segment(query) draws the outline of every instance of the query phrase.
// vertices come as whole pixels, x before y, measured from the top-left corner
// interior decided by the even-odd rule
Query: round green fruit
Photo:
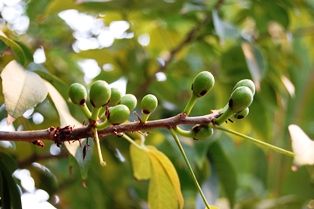
[[[116,125],[120,124],[128,120],[130,114],[130,110],[129,109],[126,105],[120,104],[109,108],[109,115],[108,120],[111,124]]]
[[[69,96],[69,97],[74,104],[82,105],[86,102],[87,96],[87,91],[85,87],[81,84],[77,83],[74,83],[70,86],[68,94]]]
[[[246,86],[247,87],[251,90],[253,95],[255,94],[255,85],[253,81],[249,79],[243,79],[236,83],[233,89],[233,91],[237,88],[242,86]]]
[[[249,107],[253,100],[253,94],[250,88],[244,86],[240,86],[233,91],[230,97],[228,105],[229,105],[229,107],[233,113],[236,113],[241,111],[248,107]]]
[[[90,88],[89,97],[90,95],[90,101],[93,106],[97,108],[98,108],[107,104],[111,96],[111,90],[107,82],[102,80],[98,80],[98,81],[93,82]]]
[[[207,71],[203,71],[199,73],[194,77],[191,88],[193,92],[193,95],[197,97],[201,97],[205,95],[213,88],[215,81],[214,76],[209,72]]]
[[[155,110],[158,105],[158,101],[155,95],[149,94],[148,94],[142,98],[141,102],[140,106],[141,105],[142,112],[145,114],[151,114]]]
[[[193,125],[192,132],[192,136],[194,140],[203,140],[209,138],[213,133],[213,129],[207,125],[202,125],[198,124],[194,126]]]
[[[242,119],[246,117],[249,113],[249,108],[248,107],[243,110],[234,114],[234,118],[238,119]]]
[[[127,94],[123,96],[120,101],[120,104],[126,105],[129,109],[130,111],[134,110],[137,105],[137,98],[132,94]]]
[[[122,96],[121,92],[116,88],[111,88],[111,96],[109,101],[109,105],[112,106],[117,105],[119,103]]]

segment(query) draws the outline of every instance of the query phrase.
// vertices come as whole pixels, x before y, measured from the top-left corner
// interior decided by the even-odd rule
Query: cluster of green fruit
[[[117,125],[128,121],[130,114],[137,106],[137,100],[135,96],[131,94],[121,95],[117,88],[110,88],[107,82],[102,80],[98,80],[91,84],[89,91],[89,100],[92,111],[88,108],[87,101],[88,96],[87,89],[81,84],[75,83],[70,86],[69,92],[69,96],[72,102],[80,106],[82,110],[89,119],[94,131],[94,136],[101,164],[104,164],[101,154],[97,130],[101,130],[106,128],[110,125]],[[178,134],[198,140],[205,139],[212,135],[214,126],[219,125],[228,120],[245,118],[249,112],[249,107],[253,100],[255,92],[255,86],[253,82],[247,78],[236,83],[233,89],[228,102],[223,108],[215,111],[217,114],[211,124],[197,124],[188,131],[176,126],[175,130]],[[189,115],[196,102],[199,98],[204,97],[213,87],[215,83],[214,75],[207,71],[202,71],[195,76],[192,82],[191,88],[192,94],[186,106],[183,111],[184,115]],[[140,105],[141,111],[141,116],[140,120],[143,124],[148,120],[149,116],[154,112],[158,104],[157,98],[153,94],[148,94],[142,98]]]
[[[89,120],[93,133],[99,159],[100,165],[104,166],[106,164],[102,156],[98,134],[98,130],[106,129],[109,125],[117,125],[128,121],[131,112],[136,108],[137,104],[137,100],[135,96],[131,94],[125,94],[123,97],[118,89],[114,88],[110,88],[107,82],[102,80],[99,80],[92,83],[89,90],[89,99],[92,109],[92,111],[89,110],[87,103],[86,105],[88,95],[87,90],[82,84],[77,83],[71,84],[69,91],[69,97],[73,103],[79,105],[86,116]],[[140,105],[142,114],[141,117],[141,122],[144,123],[148,120],[149,116],[154,112],[158,104],[157,98],[153,94],[148,94],[142,98]]]
[[[178,127],[176,129],[177,133],[182,135],[191,137],[196,140],[201,139],[205,139],[213,134],[213,125],[219,125],[228,120],[237,119],[242,119],[246,117],[249,113],[249,107],[252,103],[255,92],[255,86],[252,80],[246,79],[241,80],[234,86],[228,102],[225,107],[217,111],[218,113],[212,124],[198,124],[193,127],[191,131],[187,131],[183,130]],[[186,106],[183,112],[188,115],[192,109],[198,98],[205,96],[213,87],[215,82],[214,76],[210,72],[206,71],[202,71],[195,76],[191,86],[192,94],[189,101]]]
[[[83,111],[87,117],[91,120],[96,122],[96,126],[98,129],[105,128],[104,124],[110,124],[117,125],[126,122],[129,118],[131,112],[136,108],[137,104],[137,99],[134,95],[130,94],[125,94],[123,97],[119,90],[115,88],[110,88],[107,82],[102,80],[98,80],[91,84],[89,92],[89,100],[92,107],[92,111],[91,113],[86,104],[88,95],[87,90],[82,84],[75,83],[70,86],[69,92],[69,96],[71,100],[74,104],[80,105]],[[148,94],[142,98],[140,105],[142,112],[142,122],[146,122],[151,113],[155,110],[158,104],[157,98],[153,94]],[[101,123],[97,122],[100,118]]]

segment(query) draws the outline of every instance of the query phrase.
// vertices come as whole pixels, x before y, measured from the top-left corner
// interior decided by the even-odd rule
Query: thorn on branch
[[[44,147],[45,145],[43,141],[43,140],[38,139],[31,142],[34,143],[32,144],[39,146],[40,147]]]

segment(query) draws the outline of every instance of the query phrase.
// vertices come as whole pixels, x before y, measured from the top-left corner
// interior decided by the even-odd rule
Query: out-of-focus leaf
[[[255,46],[247,42],[243,42],[241,46],[243,51],[248,68],[255,84],[257,90],[261,89],[260,88],[260,83],[264,75],[266,67],[265,61],[263,56],[260,50]]]
[[[24,52],[20,45],[13,40],[9,38],[0,30],[0,41],[4,42],[4,44],[10,48],[13,52],[15,56],[19,63],[24,64],[26,59]]]
[[[87,139],[84,139],[80,141],[82,142],[77,141],[71,142],[65,141],[64,144],[66,148],[69,152],[75,158],[79,165],[81,170],[81,175],[84,180],[87,176],[87,172],[89,165],[89,163],[91,159],[93,143],[92,140],[88,140],[89,142],[87,145]],[[74,118],[72,116],[65,101],[58,91],[49,83],[45,82],[46,85],[48,90],[49,95],[51,98],[56,108],[59,115],[60,121],[60,125],[63,126],[72,126],[77,128],[82,126],[83,125]],[[84,152],[84,149],[88,149],[88,153],[87,151],[85,156]]]
[[[148,199],[149,205],[151,209],[166,209],[183,208],[184,202],[183,197],[181,191],[180,182],[176,171],[170,160],[161,152],[152,147],[149,147],[149,155],[151,163],[151,178],[149,186]]]
[[[15,118],[20,117],[26,110],[35,106],[46,98],[47,94],[47,89],[41,77],[36,74],[32,72],[26,71],[15,61],[11,61],[3,70],[1,74],[3,91],[4,96],[5,100],[6,109],[9,115]]]
[[[310,139],[306,133],[298,126],[294,124],[290,124],[288,128],[289,128],[289,132],[291,137],[292,143],[292,148],[295,155],[294,159],[294,163],[296,166],[309,165],[314,165],[314,141]]]
[[[218,14],[217,10],[213,10],[212,14],[214,27],[216,32],[220,39],[221,43],[223,43],[225,39],[236,39],[240,37],[240,33],[238,29],[230,23],[226,22],[221,20]]]
[[[230,202],[231,207],[234,205],[235,201],[235,195],[237,186],[237,182],[236,173],[231,163],[225,154],[222,148],[219,143],[219,142],[215,141],[217,142],[212,143],[210,147],[209,146],[208,156],[213,165],[211,166],[215,166],[217,171],[218,176],[228,198]]]
[[[48,192],[49,195],[53,195],[57,190],[58,186],[58,182],[56,176],[45,166],[38,163],[32,163],[32,166],[30,170],[31,170],[33,178],[36,180],[36,187],[40,188]]]
[[[151,176],[151,170],[150,159],[148,154],[146,150],[140,149],[138,148],[134,145],[130,145],[130,154],[132,163],[133,173],[134,177],[138,180],[146,180],[150,178]]]
[[[12,176],[13,171],[12,168],[11,161],[12,161],[9,156],[5,155],[4,153],[0,153],[0,171],[3,184],[1,185],[2,189],[2,194],[1,198],[2,206],[3,209],[22,209],[20,193],[16,183],[15,182]]]

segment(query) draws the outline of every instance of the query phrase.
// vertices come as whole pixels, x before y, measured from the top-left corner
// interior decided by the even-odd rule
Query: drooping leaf
[[[229,200],[231,207],[234,205],[235,201],[235,195],[237,187],[237,182],[236,173],[231,163],[225,154],[222,148],[219,143],[219,142],[215,141],[217,142],[213,142],[209,148],[208,155],[209,158],[214,167],[216,167],[217,173],[221,183],[223,187],[227,197]]]
[[[26,59],[26,57],[23,50],[20,45],[13,40],[9,38],[1,31],[0,32],[0,41],[4,42],[4,44],[12,50],[14,54],[16,59],[17,59],[19,63],[24,64]]]
[[[26,110],[35,106],[46,98],[47,94],[47,89],[41,77],[34,73],[33,72],[25,71],[22,66],[15,61],[11,61],[3,70],[1,74],[3,91],[5,101],[6,109],[9,115],[15,118],[20,117]]]
[[[12,176],[13,171],[15,171],[11,169],[13,168],[11,164],[12,161],[9,156],[5,155],[4,153],[0,153],[0,171],[2,180],[1,180],[3,184],[1,185],[2,189],[2,197],[1,195],[2,208],[7,209],[5,208],[12,209],[22,209],[21,199],[18,187],[14,180]]]
[[[165,209],[167,208],[172,209],[179,208],[183,208],[184,202],[183,196],[182,196],[179,178],[175,169],[171,162],[164,154],[153,147],[149,147],[149,155],[151,163],[151,178],[149,188],[148,197],[148,201],[151,209],[157,209],[161,208]]]
[[[69,153],[75,158],[79,165],[81,170],[81,175],[84,180],[87,176],[87,172],[92,153],[93,142],[92,140],[82,139],[80,144],[79,140],[69,142],[65,140],[64,144]],[[45,82],[46,85],[48,90],[49,95],[51,98],[56,108],[59,115],[61,128],[63,126],[65,126],[80,127],[83,125],[74,118],[72,116],[65,101],[58,91],[49,83]],[[84,152],[85,153],[84,149],[88,149],[85,156]]]
[[[148,154],[146,150],[140,149],[138,148],[134,145],[130,145],[130,153],[134,177],[138,180],[146,180],[150,178],[151,176],[151,172],[150,159]]]
[[[264,58],[261,52],[257,47],[252,45],[252,44],[245,42],[243,42],[241,46],[243,51],[244,56],[249,70],[257,89],[261,88],[260,87],[260,83],[264,75],[266,67]]]

